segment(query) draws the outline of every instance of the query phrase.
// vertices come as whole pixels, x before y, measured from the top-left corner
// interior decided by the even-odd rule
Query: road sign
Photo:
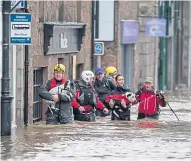
[[[25,6],[25,0],[22,0],[18,5],[16,8],[24,8]],[[18,0],[11,0],[11,9],[20,1]]]
[[[10,37],[10,42],[11,44],[26,45],[30,45],[31,43],[31,14],[29,13],[12,13],[14,14],[10,14],[10,26],[11,30]]]
[[[151,36],[165,37],[166,35],[166,28],[167,20],[163,18],[149,18],[148,20],[147,18],[146,24],[145,28],[146,27],[145,33],[146,31],[146,35]]]
[[[95,42],[94,45],[94,55],[100,56],[98,55],[104,55],[104,42]]]

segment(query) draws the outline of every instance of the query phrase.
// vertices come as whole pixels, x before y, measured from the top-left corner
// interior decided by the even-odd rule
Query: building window
[[[39,96],[39,89],[40,87],[43,83],[43,69],[41,68],[37,68],[39,69],[34,69],[33,72],[33,122],[41,121],[42,119],[42,101],[40,97]]]

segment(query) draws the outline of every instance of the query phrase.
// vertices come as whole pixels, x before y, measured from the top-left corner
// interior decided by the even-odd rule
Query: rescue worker
[[[109,99],[110,100],[109,105],[110,103],[110,107],[112,107],[112,111],[111,120],[126,120],[130,121],[130,108],[133,102],[134,103],[136,101],[135,94],[132,93],[129,87],[127,87],[124,83],[124,78],[121,74],[117,74],[117,77],[116,75],[115,79],[117,86],[115,92],[115,94],[110,95],[106,97],[106,103]],[[112,100],[114,101],[111,101]]]
[[[74,109],[74,120],[83,121],[87,121],[92,122],[90,121],[95,121],[95,108],[100,110],[107,114],[109,109],[105,108],[104,104],[100,101],[99,100],[93,88],[94,73],[91,71],[83,71],[81,75],[81,80],[79,81],[77,86],[78,88],[76,91],[75,97],[73,101],[72,100],[72,105]]]
[[[110,66],[105,69],[106,77],[110,80],[115,84],[115,77],[117,74],[117,69],[115,67],[111,66]]]
[[[166,105],[165,97],[164,96],[164,92],[162,91],[157,92],[159,93],[155,93],[155,90],[153,86],[153,79],[151,77],[147,77],[144,82],[142,87],[136,94],[136,98],[138,103],[139,101],[138,114],[138,118],[136,119],[142,119],[147,117],[148,118],[157,119],[159,118],[160,108],[159,110],[159,105],[163,107],[167,106]]]
[[[95,72],[96,78],[94,83],[94,87],[100,101],[104,104],[106,108],[110,109],[110,108],[109,104],[105,102],[105,97],[108,95],[112,94],[112,91],[114,91],[116,87],[115,88],[115,84],[112,81],[107,79],[105,75],[104,70],[101,68],[97,68]],[[97,115],[95,116],[99,116],[103,117],[106,116],[102,111],[102,110],[97,109],[95,113]],[[108,115],[110,114],[109,112]]]
[[[71,101],[73,98],[73,96],[70,90],[70,85],[69,80],[68,82],[65,76],[64,77],[65,71],[65,66],[62,64],[56,64],[54,68],[54,76],[50,81],[49,79],[45,87],[43,86],[40,87],[39,96],[47,101],[47,105],[51,102],[53,102],[55,107],[49,106],[46,112],[46,124],[58,124],[58,123],[62,124],[71,123],[73,119],[73,110],[71,105]]]

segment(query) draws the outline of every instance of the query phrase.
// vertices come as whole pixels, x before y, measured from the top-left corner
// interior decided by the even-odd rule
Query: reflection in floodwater
[[[57,160],[70,160],[68,161],[77,160],[121,160],[144,160],[148,161],[153,160],[191,160],[191,131],[190,133],[191,125],[190,123],[191,119],[191,104],[187,103],[171,103],[173,109],[174,109],[181,121],[177,122],[176,118],[166,106],[162,111],[159,121],[148,120],[136,121],[136,116],[137,112],[136,108],[132,108],[132,121],[128,122],[120,121],[112,121],[108,118],[98,118],[96,123],[76,122],[71,125],[36,125],[25,128],[17,128],[11,137],[1,137],[1,159],[13,161],[18,160],[25,160],[29,161],[40,160],[52,161]]]

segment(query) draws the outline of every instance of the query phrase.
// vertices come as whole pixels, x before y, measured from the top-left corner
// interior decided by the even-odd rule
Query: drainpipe
[[[175,66],[175,55],[174,57],[175,53],[174,55],[175,49],[174,51],[175,45],[175,27],[174,29],[175,23],[175,17],[174,12],[175,2],[172,2],[171,9],[171,18],[172,16],[171,21],[171,27],[172,33],[171,31],[172,35],[172,38],[171,36],[172,41],[171,50],[171,74],[170,72],[171,76],[171,86],[170,90],[173,91],[175,82],[175,68],[174,70]]]
[[[191,15],[189,18],[189,51],[188,55],[189,53],[188,58],[189,58],[188,61],[188,87],[190,90],[191,86]],[[191,11],[191,1],[187,2],[189,3],[189,14]]]
[[[176,77],[176,85],[180,83],[180,43],[179,39],[180,41],[180,36],[179,31],[180,33],[179,26],[179,17],[180,19],[179,14],[179,5],[180,5],[179,1],[175,1],[175,10],[176,24],[176,28],[175,26],[176,30],[175,29],[176,33],[176,74],[177,72]]]
[[[174,3],[174,71],[173,69],[174,75],[174,87],[177,85],[178,81],[177,82],[178,78],[177,73],[177,67],[176,69],[177,63],[177,59],[178,53],[177,55],[178,51],[178,40],[177,42],[178,38],[178,2],[176,1],[172,2]]]
[[[28,124],[28,74],[29,70],[28,72],[29,60],[29,50],[28,45],[25,45],[25,63],[24,61],[25,67],[25,77],[24,92],[24,123],[26,127]],[[28,13],[27,4],[27,0],[25,2],[25,13]]]
[[[163,40],[166,38],[160,37],[159,40],[159,66],[160,64],[159,69],[159,73],[158,71],[159,77],[159,90],[163,90],[164,84],[164,66],[165,68],[164,59],[165,50],[164,45],[165,41]],[[163,13],[164,15],[164,1],[159,1],[159,18],[163,18],[164,17]]]
[[[164,61],[165,65],[164,72],[165,72],[164,79],[164,89],[165,91],[168,87],[168,58],[169,60],[168,55],[169,55],[168,52],[169,54],[168,50],[169,52],[168,47],[169,37],[164,38],[165,40],[165,54]],[[165,5],[164,16],[165,16],[167,20],[166,31],[168,37],[169,34],[169,21],[171,20],[169,20],[171,16],[170,12],[169,1],[165,1]]]
[[[92,0],[92,6],[91,21],[91,70],[94,71],[94,0]]]
[[[180,50],[181,58],[181,76],[180,74],[181,78],[181,80],[184,81],[180,83],[186,83],[185,80],[183,80],[183,74],[184,70],[183,66],[184,68],[183,63],[183,44],[184,38],[183,33],[184,35],[183,17],[184,15],[183,14],[184,10],[183,12],[184,8],[183,9],[184,6],[183,5],[184,1],[179,2],[181,3],[181,5],[180,9],[181,15],[179,21],[180,19],[181,30],[180,35],[181,33],[180,40],[181,46]]]

